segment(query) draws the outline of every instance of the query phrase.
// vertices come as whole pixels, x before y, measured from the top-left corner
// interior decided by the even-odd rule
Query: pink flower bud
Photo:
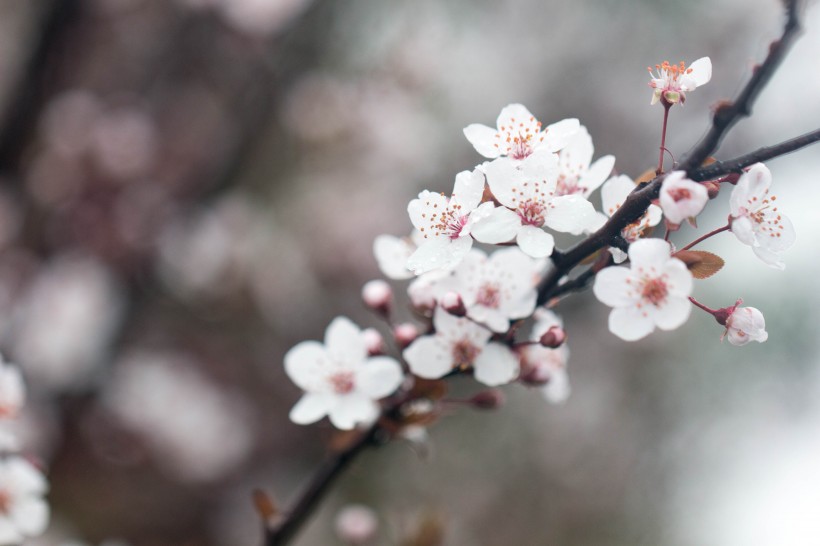
[[[362,336],[364,339],[368,352],[369,356],[374,356],[383,355],[385,352],[385,348],[383,336],[378,331],[373,328],[368,328],[362,331]]]
[[[366,506],[354,504],[346,506],[338,514],[335,521],[335,530],[340,540],[348,544],[355,545],[362,545],[374,538],[378,529],[378,521],[376,515],[373,510]]]
[[[539,342],[542,346],[553,349],[561,346],[566,341],[567,335],[563,328],[557,325],[551,327],[540,337]]]
[[[707,194],[709,199],[715,199],[719,195],[720,189],[720,182],[714,181],[703,182],[703,186],[707,189]]]
[[[731,344],[738,346],[744,345],[751,341],[763,342],[768,339],[768,334],[765,329],[765,320],[763,315],[758,309],[751,307],[739,307],[729,316],[726,322],[726,330],[725,335]]]
[[[525,360],[522,360],[522,369],[518,381],[525,385],[532,386],[542,386],[547,384],[550,380],[552,376],[552,371],[550,367],[547,363],[539,362],[530,363]]]
[[[384,315],[389,314],[393,296],[392,288],[386,281],[380,279],[367,282],[363,287],[362,292],[362,298],[364,302],[369,308],[378,313]]]
[[[403,324],[396,325],[393,330],[393,335],[400,348],[403,349],[410,345],[419,335],[418,327],[411,323],[401,323]]]
[[[473,396],[469,401],[475,408],[488,410],[497,409],[503,406],[506,400],[504,393],[498,389],[487,389],[489,390],[482,391]]]
[[[460,295],[453,291],[448,291],[441,297],[440,304],[443,309],[452,315],[459,317],[464,317],[467,311],[463,301]]]

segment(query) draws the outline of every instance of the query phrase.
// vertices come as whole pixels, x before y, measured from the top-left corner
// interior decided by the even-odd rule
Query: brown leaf
[[[260,489],[255,489],[253,492],[253,503],[257,512],[264,522],[270,523],[273,522],[278,514],[278,510],[274,501],[266,492]]]
[[[702,166],[707,166],[712,164],[716,162],[717,161],[715,157],[709,156],[703,161]]]
[[[698,279],[705,279],[710,277],[722,269],[725,263],[723,259],[715,254],[704,251],[699,251],[683,250],[674,254],[674,256],[684,262],[694,277]]]

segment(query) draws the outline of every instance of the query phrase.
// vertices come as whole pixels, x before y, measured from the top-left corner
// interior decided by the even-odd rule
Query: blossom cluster
[[[614,171],[615,158],[609,154],[595,159],[591,134],[576,118],[544,125],[520,103],[503,107],[494,127],[475,123],[464,128],[464,136],[484,159],[478,165],[457,174],[450,194],[424,190],[406,207],[413,230],[407,237],[378,236],[372,246],[379,267],[388,280],[408,281],[407,296],[418,322],[396,324],[393,288],[384,280],[370,281],[361,292],[366,305],[384,319],[398,353],[388,357],[384,336],[374,329],[363,330],[342,316],[328,326],[323,344],[311,340],[294,346],[285,357],[285,371],[305,393],[291,411],[291,420],[302,425],[328,417],[337,428],[348,429],[388,418],[397,430],[409,430],[433,421],[448,402],[440,380],[459,374],[471,375],[477,382],[492,388],[514,382],[539,387],[545,398],[559,403],[569,396],[567,334],[560,318],[551,308],[559,301],[544,289],[548,279],[558,277],[553,287],[569,286],[571,269],[562,271],[555,235],[590,237],[603,232],[640,184],[628,176]],[[759,163],[739,175],[696,183],[684,171],[663,171],[663,158],[655,174],[663,179],[655,200],[635,219],[606,240],[611,245],[586,259],[596,298],[611,308],[608,330],[625,341],[637,341],[655,331],[677,329],[689,319],[693,305],[711,314],[725,329],[724,335],[733,346],[767,339],[763,316],[756,308],[740,307],[741,300],[728,307],[712,310],[692,297],[695,281],[713,275],[724,263],[714,254],[690,249],[704,239],[729,230],[768,266],[783,269],[782,254],[795,240],[794,229],[770,193],[771,173]],[[703,57],[690,66],[659,64],[652,76],[653,102],[661,101],[668,109],[711,78],[711,61]],[[728,224],[678,249],[669,235],[691,225],[725,184],[732,185]],[[478,407],[494,407],[502,398],[492,389],[467,401]],[[665,226],[666,237],[651,238],[654,230]],[[592,196],[600,188],[600,202]]]

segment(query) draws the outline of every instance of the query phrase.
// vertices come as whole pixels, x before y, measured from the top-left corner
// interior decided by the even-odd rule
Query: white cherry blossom
[[[743,244],[749,245],[760,259],[773,268],[782,270],[786,268],[779,255],[795,243],[796,235],[791,221],[780,212],[776,202],[777,198],[769,193],[772,179],[769,169],[761,163],[757,163],[742,175],[732,192],[730,200],[731,220],[731,230]]]
[[[603,186],[601,192],[603,211],[606,217],[610,217],[621,207],[628,196],[636,187],[634,181],[626,175],[620,175],[611,178]],[[662,209],[655,205],[650,205],[645,213],[637,220],[623,229],[621,235],[627,242],[632,243],[641,238],[646,230],[657,225],[662,220]],[[615,263],[622,263],[626,258],[626,253],[616,248],[611,249]]]
[[[443,194],[430,192],[426,190],[420,193],[418,198],[411,201],[408,206],[408,212],[414,227],[420,231],[422,242],[408,260],[406,267],[417,274],[437,269],[452,269],[460,262],[472,246],[471,230],[476,220],[493,209],[493,203],[481,203],[484,190],[484,175],[477,169],[473,171],[463,171],[457,175],[452,197],[448,198]]]
[[[592,163],[594,149],[591,137],[585,127],[581,126],[579,132],[570,138],[569,143],[559,152],[559,171],[556,195],[566,195],[579,194],[586,198],[608,178],[614,166],[615,158],[611,155],[604,156]]]
[[[553,154],[536,154],[529,157],[516,166],[509,162],[495,161],[484,165],[488,183],[495,198],[504,206],[495,208],[477,222],[473,229],[474,237],[481,242],[496,244],[515,239],[520,248],[528,255],[537,258],[549,256],[554,249],[554,239],[552,235],[544,231],[543,226],[561,232],[579,234],[589,229],[596,222],[597,216],[593,206],[580,194],[558,196],[556,192],[558,175],[558,158]]]
[[[726,320],[726,330],[724,334],[731,344],[738,346],[744,345],[751,341],[764,342],[768,339],[768,334],[765,329],[765,320],[763,315],[758,309],[751,307],[738,307],[736,306]]]
[[[529,316],[534,310],[537,296],[535,287],[540,264],[517,248],[512,247],[497,251],[488,257],[486,253],[474,248],[454,272],[454,285],[450,288],[461,296],[468,317],[498,333],[506,332],[509,328],[509,321]]]
[[[433,321],[436,330],[434,334],[418,338],[404,351],[403,355],[413,373],[422,378],[435,379],[440,378],[455,370],[465,370],[472,369],[476,380],[490,386],[495,386],[511,382],[519,375],[519,360],[507,346],[497,342],[489,342],[493,332],[469,319],[456,317],[437,307]]]
[[[327,415],[335,427],[349,431],[358,424],[369,424],[379,416],[379,406],[377,400],[389,395],[397,389],[403,380],[403,376],[400,365],[392,358],[381,356],[368,358],[366,340],[359,328],[346,317],[336,317],[327,328],[324,345],[314,341],[305,341],[292,348],[285,356],[285,369],[292,382],[307,392],[290,412],[290,419],[298,424],[309,424],[317,421]]]
[[[703,209],[708,201],[708,191],[703,185],[688,179],[684,171],[675,171],[670,173],[665,177],[660,189],[659,200],[664,215],[668,221],[674,224],[681,224],[684,220],[696,217]]]
[[[568,399],[571,391],[567,373],[567,364],[569,356],[569,349],[565,343],[556,348],[549,348],[537,343],[521,346],[517,351],[521,361],[521,370],[522,380],[526,380],[527,375],[533,383],[542,384],[541,391],[544,397],[551,403],[562,403]],[[540,308],[534,313],[535,322],[529,339],[536,342],[553,327],[562,327],[562,321],[555,313],[546,309]]]
[[[45,531],[49,518],[49,507],[43,498],[49,486],[42,473],[24,458],[17,456],[10,456],[0,461],[0,545],[20,544],[27,537],[37,536]]]
[[[684,103],[686,98],[686,93],[709,82],[712,74],[712,65],[709,57],[703,57],[693,62],[687,69],[685,62],[681,61],[678,65],[671,64],[666,61],[660,64],[656,64],[654,72],[650,66],[648,70],[652,78],[648,85],[653,88],[652,105],[663,99],[669,104]]]
[[[464,134],[480,155],[491,159],[506,157],[512,160],[522,160],[538,151],[556,152],[566,145],[570,137],[579,130],[580,125],[577,119],[566,119],[550,125],[542,130],[542,124],[522,104],[510,104],[503,108],[497,120],[497,129],[481,124],[472,124],[464,129]]]
[[[0,419],[12,419],[17,417],[25,402],[25,386],[19,368],[9,363],[4,363],[1,355],[0,357]]]
[[[631,244],[629,248],[630,267],[609,267],[598,273],[593,289],[595,295],[601,302],[614,308],[609,315],[609,330],[626,341],[635,341],[651,333],[657,327],[663,330],[672,330],[682,325],[687,320],[692,306],[688,299],[692,289],[692,275],[681,260],[671,257],[671,246],[661,239],[643,239]]]
[[[380,270],[387,277],[394,280],[405,280],[413,277],[414,273],[406,267],[408,260],[418,247],[415,241],[407,238],[401,238],[389,235],[378,235],[374,241],[373,246],[373,252]]]

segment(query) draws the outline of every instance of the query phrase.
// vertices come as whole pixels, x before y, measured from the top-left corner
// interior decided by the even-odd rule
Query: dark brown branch
[[[373,445],[381,429],[377,423],[366,431],[352,444],[326,461],[314,475],[311,481],[294,506],[276,526],[266,529],[264,546],[280,546],[286,544],[293,538],[335,481],[357,456],[369,446]]]

